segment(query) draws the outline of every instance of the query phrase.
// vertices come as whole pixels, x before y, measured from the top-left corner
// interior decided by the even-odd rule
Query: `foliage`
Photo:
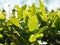
[[[11,11],[13,12],[17,12],[17,16],[19,17],[16,18],[15,14],[11,14],[14,15],[10,17],[8,21],[6,18],[6,16],[5,12],[1,12],[0,15],[0,45],[39,45],[38,40],[45,41],[47,42],[47,45],[60,45],[60,31],[59,33],[60,29],[60,11],[59,10],[51,12],[53,11],[50,12],[48,10],[47,12],[44,5],[41,0],[40,1],[40,6],[41,7],[37,8],[34,3],[32,6],[28,6],[28,10],[27,7],[27,5],[25,5],[21,7],[20,8],[17,4],[14,8],[15,11]]]

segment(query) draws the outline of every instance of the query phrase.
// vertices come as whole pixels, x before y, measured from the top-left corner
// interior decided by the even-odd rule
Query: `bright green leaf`
[[[18,19],[22,19],[23,15],[23,9],[21,8],[17,5],[15,5],[15,9],[17,10]]]
[[[30,7],[29,5],[28,7],[29,12],[28,10],[28,16],[31,17],[35,15],[36,13],[36,8],[34,2],[33,5]]]
[[[29,39],[30,42],[32,42],[36,41],[36,39],[35,35],[31,35]]]
[[[22,19],[23,15],[23,10],[22,9],[18,9],[18,19]]]
[[[11,18],[10,20],[15,26],[20,27],[19,20],[16,18]]]
[[[4,45],[2,44],[0,43],[0,45]]]
[[[41,36],[38,34],[36,34],[35,37],[38,38]]]
[[[55,20],[56,15],[57,17],[58,11],[54,11],[56,12],[49,12],[48,16],[50,19],[51,20]]]
[[[21,8],[17,5],[15,5],[15,9],[17,10]]]
[[[43,21],[47,22],[49,18],[48,18],[46,14],[46,16],[40,15],[40,17],[41,17]]]
[[[28,16],[31,17],[35,15],[31,12],[28,12]]]
[[[29,11],[25,10],[23,12],[23,19],[25,23],[25,20],[28,14],[28,12]]]
[[[36,34],[35,36],[36,38],[43,37],[45,35],[42,33],[40,34]]]
[[[0,19],[5,19],[5,15],[2,13],[0,13]]]
[[[31,10],[31,11],[34,15],[36,12],[36,8],[34,2],[33,4],[30,10]]]
[[[47,18],[46,11],[44,5],[41,0],[40,1],[40,10],[42,14],[42,15],[39,16],[41,17],[43,21],[47,22],[48,20],[48,16]]]
[[[56,27],[55,24],[58,17],[56,15],[52,24],[52,27]]]
[[[45,17],[46,13],[44,5],[41,0],[40,1],[40,9],[43,15],[44,15]]]
[[[32,17],[28,19],[28,25],[29,31],[34,31],[38,26],[38,20],[35,14],[33,17],[32,15]]]
[[[4,29],[2,28],[0,28],[0,31]]]
[[[3,36],[4,35],[0,34],[0,38],[3,38]]]
[[[40,37],[43,37],[45,35],[42,33],[41,32]]]
[[[55,23],[56,29],[60,30],[60,18],[57,18]]]
[[[27,5],[24,5],[21,7],[24,11],[27,7]]]
[[[48,26],[43,26],[45,27],[40,28],[38,32],[38,33],[42,33],[43,32],[47,29],[48,29]]]

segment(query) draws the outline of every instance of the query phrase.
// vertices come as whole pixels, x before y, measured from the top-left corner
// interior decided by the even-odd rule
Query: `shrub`
[[[32,6],[28,6],[28,10],[27,7],[27,5],[25,5],[21,7],[20,7],[17,5],[15,6],[13,12],[12,10],[12,15],[9,19],[8,21],[6,18],[6,14],[3,14],[6,12],[1,12],[0,15],[0,41],[1,45],[4,45],[2,44],[7,45],[33,45],[31,44],[35,45],[39,45],[38,40],[45,41],[47,42],[47,45],[52,45],[50,44],[55,45],[60,45],[60,41],[59,43],[60,39],[60,31],[59,33],[60,29],[60,11],[57,10],[57,11],[50,12],[46,11],[46,10],[41,0],[40,2],[40,6],[41,7],[37,8],[34,3]],[[15,13],[17,10],[17,18],[15,14]]]

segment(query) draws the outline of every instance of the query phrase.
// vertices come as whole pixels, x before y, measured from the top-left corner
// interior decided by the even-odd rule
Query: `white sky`
[[[38,4],[38,0],[0,0],[0,8],[4,7],[3,6],[4,1],[5,2],[11,5],[10,6],[12,9],[16,3],[17,4],[20,6],[23,6],[21,5],[28,3],[26,4],[31,5],[33,1],[35,3],[36,3],[37,6]],[[55,11],[56,8],[60,8],[60,0],[46,0],[48,1],[44,0],[43,1],[46,7],[48,7],[48,10],[54,9]]]

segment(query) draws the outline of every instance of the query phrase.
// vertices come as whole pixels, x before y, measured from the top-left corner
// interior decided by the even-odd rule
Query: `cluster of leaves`
[[[60,32],[59,34],[60,28],[60,11],[56,10],[58,11],[52,11],[50,12],[46,11],[46,10],[41,0],[40,1],[40,6],[41,7],[37,8],[34,3],[32,6],[28,6],[28,7],[27,9],[27,5],[25,5],[21,7],[20,8],[17,4],[15,7],[13,11],[12,10],[13,13],[12,14],[13,16],[8,19],[10,20],[6,20],[6,14],[3,14],[6,12],[0,12],[0,45],[39,45],[38,41],[37,43],[38,40],[45,41],[46,41],[48,45],[52,45],[50,44],[55,45],[60,45]],[[17,18],[15,13],[15,12],[17,12]]]

